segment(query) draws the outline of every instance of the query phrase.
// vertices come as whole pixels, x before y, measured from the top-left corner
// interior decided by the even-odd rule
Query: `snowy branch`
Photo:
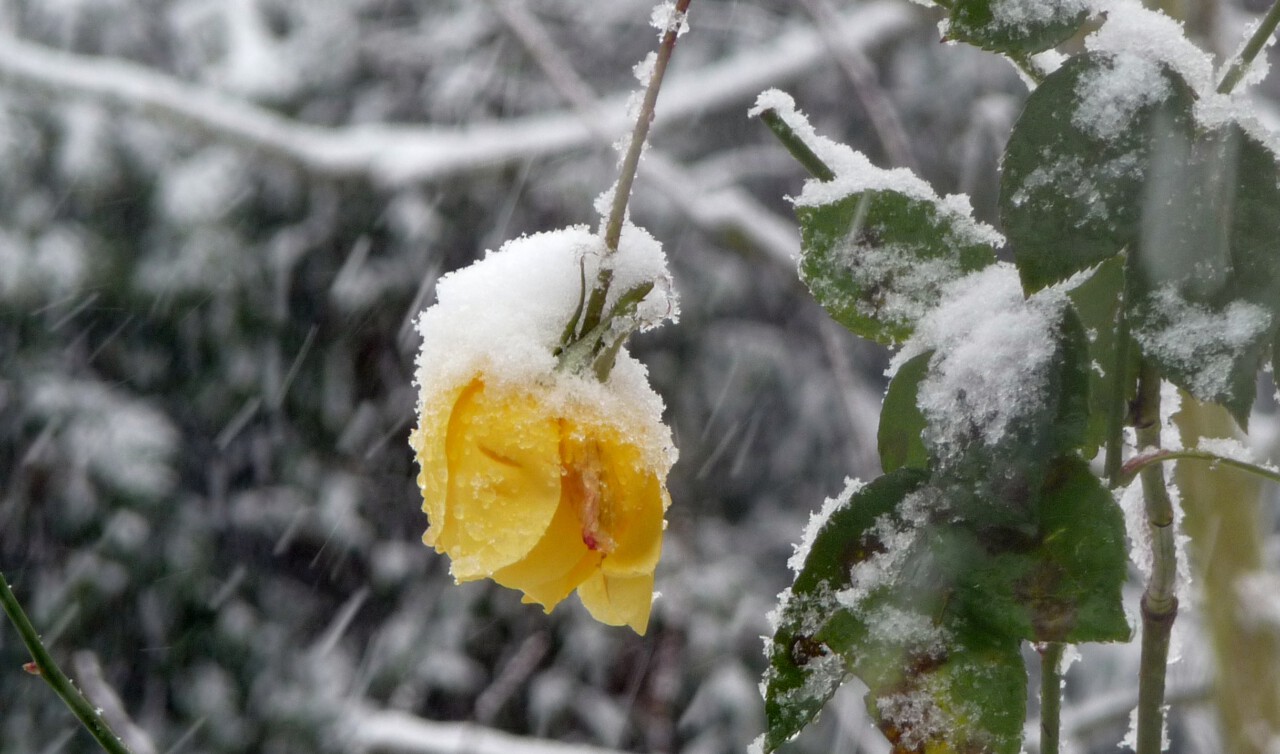
[[[402,754],[620,754],[615,750],[583,745],[541,740],[512,735],[470,723],[444,723],[428,721],[403,712],[368,710],[348,720],[352,750],[364,754],[379,752]]]
[[[39,91],[56,97],[89,97],[129,111],[148,114],[296,164],[315,173],[341,176],[366,175],[377,184],[393,186],[437,180],[456,174],[568,151],[596,143],[596,137],[575,111],[563,111],[453,128],[384,124],[326,127],[302,123],[212,89],[184,81],[131,62],[68,53],[10,37],[0,39],[0,80],[12,87]],[[673,76],[664,91],[662,108],[654,124],[658,128],[716,109],[747,102],[761,90],[791,80],[822,62],[828,53],[816,31],[800,27],[781,35],[776,41],[701,69]],[[911,27],[917,16],[905,4],[883,0],[860,6],[840,18],[838,37],[847,48],[864,50],[888,42]],[[603,127],[620,136],[629,126],[625,93],[602,100],[597,108]]]

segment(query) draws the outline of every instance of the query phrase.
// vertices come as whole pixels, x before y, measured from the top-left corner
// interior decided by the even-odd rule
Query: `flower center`
[[[582,529],[582,541],[590,550],[611,553],[616,547],[616,542],[608,530],[611,517],[609,487],[606,480],[605,468],[598,443],[592,439],[580,445],[575,445],[567,464],[567,482],[570,486],[570,492]]]

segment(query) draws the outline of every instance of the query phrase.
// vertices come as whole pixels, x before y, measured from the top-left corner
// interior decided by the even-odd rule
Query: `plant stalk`
[[[1224,75],[1217,89],[1219,94],[1229,94],[1243,78],[1257,56],[1262,50],[1280,23],[1280,0],[1276,1],[1272,6],[1244,47],[1239,55],[1232,63]]]
[[[1128,319],[1125,310],[1127,293],[1122,290],[1117,315],[1117,329],[1115,355],[1115,362],[1112,368],[1111,400],[1108,409],[1108,417],[1104,472],[1109,485],[1113,488],[1120,486],[1123,461],[1124,435],[1123,431],[1127,417],[1127,391],[1132,376],[1129,361],[1132,344]]]
[[[39,675],[48,683],[104,750],[110,754],[130,754],[129,750],[121,741],[98,712],[60,669],[44,646],[37,632],[8,584],[4,575],[0,572],[0,604],[17,630],[31,655]]]
[[[656,102],[663,78],[676,44],[683,18],[687,13],[691,0],[678,0],[674,11],[678,21],[663,34],[650,78],[629,144],[620,167],[619,177],[615,185],[609,214],[605,222],[604,238],[607,254],[601,262],[596,282],[587,305],[580,332],[591,331],[600,321],[613,277],[613,268],[609,257],[617,251],[625,219],[627,206],[642,152],[655,112]]]
[[[773,108],[766,108],[759,113],[759,117],[787,150],[813,177],[823,181],[832,181],[835,177],[835,173],[792,129]]]
[[[1256,477],[1280,483],[1280,470],[1263,466],[1201,450],[1159,450],[1132,458],[1123,465],[1120,477],[1121,485],[1126,484],[1147,467],[1175,460],[1199,460],[1207,462],[1211,466],[1226,466],[1246,472]]]
[[[1061,662],[1065,647],[1062,642],[1049,642],[1038,648],[1041,656],[1040,733],[1040,754],[1058,754],[1061,725],[1062,670]]]
[[[1152,550],[1152,572],[1141,601],[1141,612],[1143,624],[1137,719],[1137,754],[1159,754],[1162,750],[1165,684],[1170,637],[1178,606],[1174,591],[1176,568],[1173,506],[1165,483],[1163,467],[1154,463],[1139,471],[1143,487],[1144,504]],[[1135,421],[1139,449],[1159,449],[1161,432],[1160,409],[1161,380],[1158,368],[1144,357],[1139,377]]]

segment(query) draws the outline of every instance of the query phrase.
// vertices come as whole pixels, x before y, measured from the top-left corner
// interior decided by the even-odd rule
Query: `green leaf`
[[[989,557],[971,568],[960,583],[954,602],[966,619],[996,634],[1034,641],[1125,641],[1132,634],[1124,614],[1121,591],[1126,579],[1127,556],[1123,517],[1112,496],[1079,457],[1059,458],[1041,494],[1039,529],[1032,538],[1022,538],[1000,530],[981,531],[978,536]]]
[[[1058,332],[1058,350],[1059,366],[1056,372],[1055,384],[1050,388],[1057,393],[1057,414],[1052,424],[1051,446],[1060,454],[1073,453],[1086,444],[1088,439],[1090,412],[1090,379],[1089,342],[1085,329],[1074,308],[1069,306],[1064,309]]]
[[[951,522],[939,490],[925,486],[926,473],[904,467],[854,492],[843,506],[836,506],[817,533],[793,588],[783,596],[766,676],[766,711],[769,723],[764,750],[773,751],[807,725],[839,686],[854,674],[870,687],[869,703],[883,732],[904,752],[927,746],[1013,754],[1019,750],[1025,710],[1025,675],[1016,637],[989,632],[954,609],[952,596],[974,567],[989,557],[972,532]]]
[[[852,567],[854,588],[841,594],[837,610],[815,636],[823,645],[844,659],[846,668],[869,687],[868,703],[880,728],[900,752],[938,747],[950,751],[1019,752],[1025,709],[1025,676],[1017,637],[992,631],[971,621],[956,609],[954,595],[989,556],[973,532],[950,521],[938,490],[925,487],[903,500],[894,513],[881,519],[863,541],[878,543],[881,553]]]
[[[1233,123],[1203,134],[1172,124],[1153,135],[1153,162],[1145,196],[1141,243],[1132,267],[1130,314],[1136,339],[1169,379],[1200,400],[1223,404],[1244,426],[1254,401],[1256,371],[1266,362],[1280,322],[1280,249],[1275,238],[1280,225],[1280,166],[1274,151]]]
[[[1135,393],[1136,351],[1128,348],[1126,364],[1119,364],[1118,339],[1119,316],[1125,279],[1124,270],[1126,257],[1119,255],[1100,264],[1086,281],[1067,292],[1087,336],[1088,346],[1088,423],[1082,446],[1082,456],[1091,459],[1108,440],[1112,410],[1124,412]],[[1117,382],[1117,369],[1125,370],[1125,378]],[[1118,403],[1115,394],[1118,389],[1121,393]]]
[[[922,437],[925,426],[925,419],[917,404],[920,382],[925,378],[932,351],[928,351],[914,357],[900,366],[889,384],[882,406],[878,435],[878,448],[883,470],[887,473],[902,467],[927,468],[927,455]]]
[[[958,632],[945,656],[912,658],[899,684],[871,689],[868,695],[868,706],[880,729],[894,746],[894,754],[910,754],[917,752],[984,752],[992,754],[1015,754],[1021,750],[1025,712],[1027,680],[1025,666],[1015,641],[994,641],[978,632]]]
[[[1042,368],[1022,374],[1013,399],[994,408],[981,391],[995,388],[973,382],[972,368],[959,368],[942,389],[951,392],[932,395],[933,401],[948,406],[943,414],[933,417],[927,407],[923,411],[928,425],[923,435],[929,466],[935,472],[934,483],[944,489],[954,515],[963,520],[1029,531],[1034,530],[1038,493],[1048,472],[1059,456],[1074,453],[1086,443],[1089,414],[1089,370],[1087,337],[1072,308],[1051,298],[1045,300],[1034,297],[1024,304],[1045,316],[1057,312],[1057,328],[1044,334],[1054,350],[1046,356],[1036,355],[1042,343],[1027,343],[1027,364],[1043,357]],[[948,351],[939,348],[930,365],[933,370],[947,369]],[[933,392],[932,372],[921,381],[921,388]],[[993,412],[1004,412],[997,431],[991,428]],[[972,361],[971,346],[963,345],[964,356]],[[1015,360],[1005,353],[999,361],[1002,365]]]
[[[948,37],[996,52],[1018,54],[1029,54],[1044,51],[1065,41],[1077,32],[1088,16],[1084,3],[1077,0],[1043,0],[1031,4],[1001,0],[956,0],[951,7],[950,22],[946,33]]]
[[[1157,119],[1168,128],[1189,128],[1194,97],[1190,88],[1168,67],[1130,55],[1083,54],[1070,60],[1043,81],[1030,96],[1011,134],[1003,161],[1000,204],[1002,222],[1025,288],[1033,291],[1094,266],[1138,241],[1142,219],[1144,188],[1150,164],[1151,134]],[[1145,82],[1141,88],[1122,83],[1136,78]]]
[[[947,205],[890,190],[866,190],[828,204],[797,207],[802,239],[801,277],[819,303],[837,321],[859,335],[889,346],[909,337],[919,317],[937,302],[942,287],[948,282],[994,262],[995,255],[987,234],[980,232],[973,220]]]
[[[837,593],[851,585],[851,566],[883,551],[884,544],[866,536],[881,516],[891,514],[905,497],[922,486],[928,476],[920,471],[906,468],[879,478],[852,494],[848,502],[834,511],[818,531],[792,587],[782,595],[776,618],[776,630],[768,651],[770,666],[765,675],[765,702],[768,725],[763,748],[771,752],[791,738],[816,717],[824,704],[849,676],[844,660],[821,641],[819,634],[838,611]]]

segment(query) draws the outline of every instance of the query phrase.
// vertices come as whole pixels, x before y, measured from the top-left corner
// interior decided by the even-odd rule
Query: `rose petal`
[[[475,380],[460,393],[449,421],[446,444],[448,475],[445,521],[435,546],[451,555],[453,576],[460,581],[482,578],[525,557],[543,537],[559,505],[561,481],[558,424],[534,396],[522,392],[500,391],[487,388],[481,380]]]
[[[652,606],[654,578],[652,573],[631,577],[616,577],[597,571],[578,587],[578,595],[585,607],[596,620],[609,625],[628,625],[641,636],[645,634]]]

